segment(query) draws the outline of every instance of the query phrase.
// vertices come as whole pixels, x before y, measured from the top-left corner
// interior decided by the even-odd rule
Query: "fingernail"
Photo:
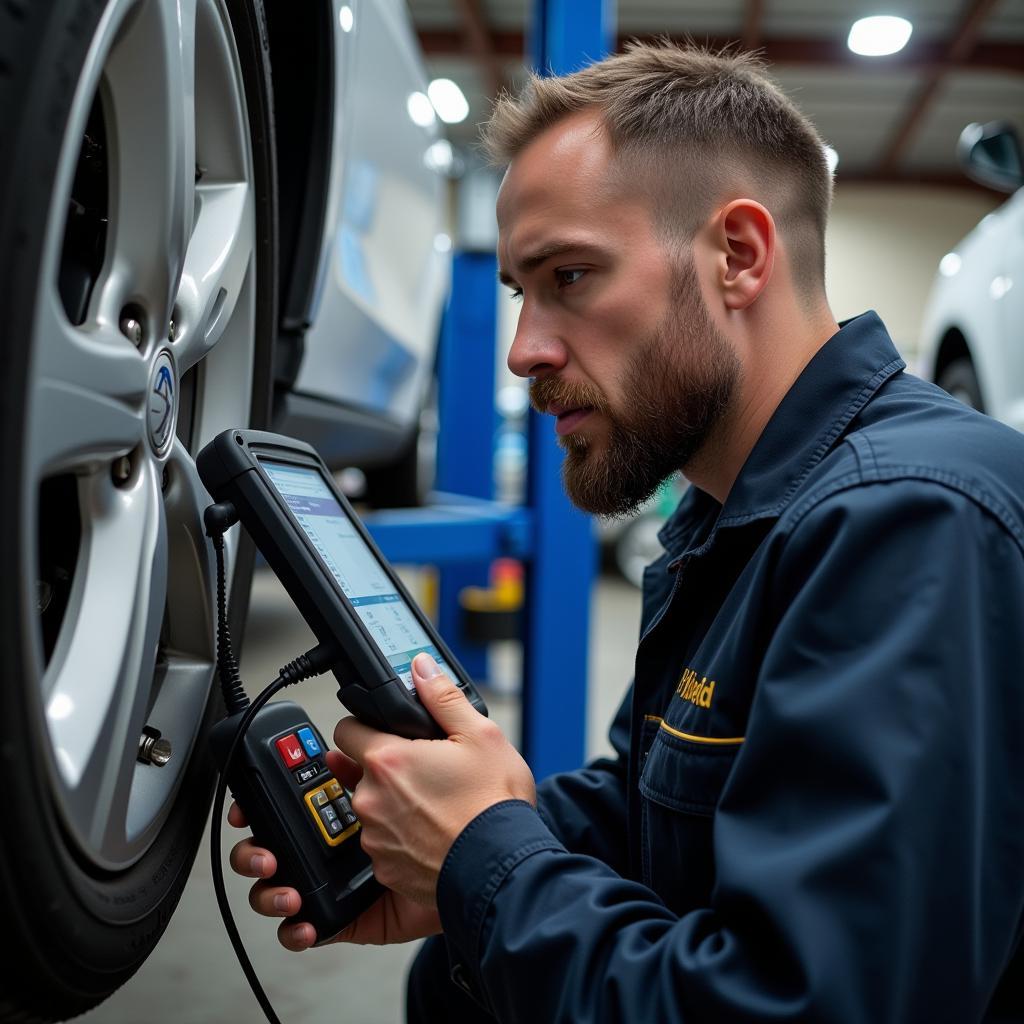
[[[425,652],[421,652],[414,660],[414,665],[418,676],[423,679],[430,679],[442,675],[442,671],[434,658],[429,654]]]
[[[310,938],[307,929],[305,925],[296,925],[292,933],[295,941],[301,943],[310,944]]]
[[[254,873],[262,875],[263,872],[266,866],[266,858],[262,855],[253,855],[250,862],[250,868]]]
[[[273,904],[276,909],[283,912],[287,912],[290,905],[290,899],[287,894],[279,893],[274,896],[273,900]]]

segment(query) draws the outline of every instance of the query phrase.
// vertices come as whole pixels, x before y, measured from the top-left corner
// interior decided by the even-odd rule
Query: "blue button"
[[[322,749],[313,732],[310,728],[306,727],[298,730],[298,737],[304,748],[308,756],[313,757],[322,753]]]

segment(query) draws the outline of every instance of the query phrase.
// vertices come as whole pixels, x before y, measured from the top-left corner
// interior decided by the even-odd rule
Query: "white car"
[[[185,884],[208,814],[213,774],[205,733],[222,712],[214,675],[216,573],[201,519],[209,498],[198,478],[193,456],[216,433],[236,425],[271,426],[314,442],[333,464],[365,468],[415,463],[415,433],[429,381],[449,271],[442,144],[407,11],[401,0],[6,0],[0,7],[0,266],[3,368],[0,378],[0,768],[0,880],[5,952],[0,961],[0,1020],[60,1021],[90,1009],[131,976],[158,942]],[[253,549],[235,535],[228,546],[233,632],[241,639],[253,562]]]
[[[962,401],[1024,431],[1024,187],[1024,166],[1020,144],[1012,126],[997,122],[986,125],[968,125],[960,139],[960,157],[967,175],[984,184],[1013,194],[1004,205],[984,218],[941,262],[923,320],[919,365],[921,375],[934,381]]]

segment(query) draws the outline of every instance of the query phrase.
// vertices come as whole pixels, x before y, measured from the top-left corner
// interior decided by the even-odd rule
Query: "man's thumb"
[[[426,653],[419,653],[412,663],[414,685],[424,706],[447,735],[463,734],[469,731],[479,715],[456,685],[442,671],[433,657]]]

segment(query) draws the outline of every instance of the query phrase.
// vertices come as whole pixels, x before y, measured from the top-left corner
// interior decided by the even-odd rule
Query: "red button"
[[[289,769],[305,762],[307,758],[302,745],[295,734],[291,734],[276,741],[276,745],[282,759]]]

